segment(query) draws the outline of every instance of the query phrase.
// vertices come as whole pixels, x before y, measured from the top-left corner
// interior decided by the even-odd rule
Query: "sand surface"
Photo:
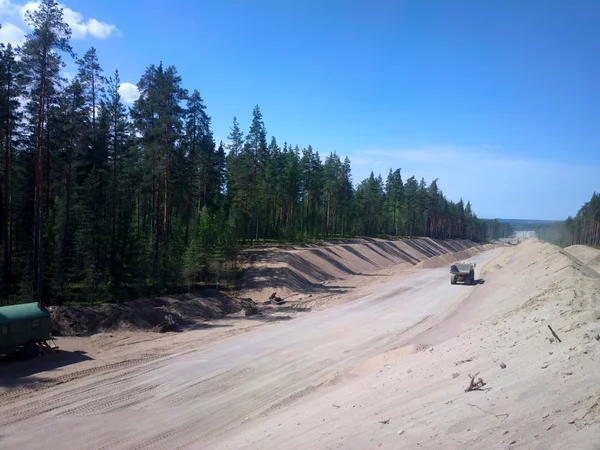
[[[66,351],[0,367],[0,448],[55,449],[205,448],[298,449],[357,448],[598,449],[600,432],[600,314],[600,275],[578,256],[530,238],[517,246],[491,248],[469,258],[477,263],[477,286],[449,285],[448,261],[391,265],[377,271],[330,280],[336,288],[310,296],[297,292],[298,301],[288,311],[260,320],[231,316],[195,330],[161,336],[150,333],[134,332],[95,335],[90,338],[61,338],[58,343]],[[473,373],[485,381],[484,391],[464,392]],[[547,325],[551,326],[563,342],[555,341]]]
[[[566,248],[565,251],[593,269],[598,272],[600,272],[600,249],[594,248],[588,246],[582,245],[574,245]]]

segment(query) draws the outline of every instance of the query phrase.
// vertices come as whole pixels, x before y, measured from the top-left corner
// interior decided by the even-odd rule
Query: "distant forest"
[[[564,247],[579,244],[600,247],[600,194],[594,193],[589,201],[584,204],[577,213],[575,217],[568,217],[566,221],[543,225],[533,227],[540,239],[548,241]]]
[[[137,84],[141,96],[128,110],[119,95],[120,80],[118,70],[106,77],[93,47],[78,59],[70,48],[70,31],[56,0],[42,0],[39,9],[26,15],[32,30],[21,47],[0,46],[0,217],[1,285],[0,304],[42,299],[51,305],[74,301],[119,301],[149,295],[158,295],[228,278],[234,271],[240,248],[262,241],[306,242],[311,240],[353,236],[428,236],[440,239],[462,238],[483,241],[505,236],[507,229],[495,220],[478,220],[469,202],[447,200],[435,180],[402,179],[400,169],[390,170],[385,179],[372,173],[366,180],[353,183],[350,160],[330,151],[321,156],[317,150],[269,139],[259,106],[254,107],[250,128],[244,133],[234,117],[228,141],[215,143],[206,106],[197,89],[190,92],[182,87],[182,79],[174,66],[149,65]],[[69,82],[60,75],[66,58],[74,58],[78,65],[78,75]]]

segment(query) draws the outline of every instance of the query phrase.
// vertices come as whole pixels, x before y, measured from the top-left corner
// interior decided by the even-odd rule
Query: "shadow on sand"
[[[52,370],[88,360],[93,360],[84,351],[66,351],[60,350],[58,351],[49,351],[40,356],[24,360],[17,360],[9,356],[4,356],[0,357],[0,386],[5,387],[14,387],[30,385],[47,381],[45,377],[37,377],[36,374]]]

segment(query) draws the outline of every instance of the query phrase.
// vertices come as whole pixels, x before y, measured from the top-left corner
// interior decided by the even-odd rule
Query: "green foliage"
[[[399,169],[390,169],[386,179],[372,172],[365,181],[353,182],[350,160],[330,151],[322,158],[319,151],[269,139],[259,105],[253,109],[249,130],[244,133],[235,117],[227,143],[215,143],[207,108],[198,90],[186,92],[175,66],[149,65],[137,84],[141,95],[129,111],[119,95],[120,80],[118,71],[106,79],[94,48],[77,60],[79,74],[69,83],[59,77],[63,56],[73,56],[69,43],[70,31],[55,0],[43,0],[39,9],[27,17],[33,29],[22,48],[0,47],[0,246],[2,250],[2,302],[32,300],[35,296],[53,304],[127,299],[193,288],[199,284],[233,283],[241,249],[258,241],[312,243],[320,239],[353,236],[429,236],[440,239],[463,238],[482,240],[498,237],[507,231],[496,222],[477,219],[470,203],[447,201],[434,179],[430,184],[411,176],[404,182]],[[589,230],[585,218],[568,224],[573,230]],[[18,107],[21,98],[27,100],[23,111]]]

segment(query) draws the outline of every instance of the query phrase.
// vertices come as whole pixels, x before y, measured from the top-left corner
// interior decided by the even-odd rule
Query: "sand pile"
[[[53,334],[57,336],[84,336],[107,331],[148,330],[164,321],[166,315],[171,315],[178,325],[188,325],[194,323],[199,319],[211,319],[238,312],[247,306],[254,304],[251,300],[231,297],[216,291],[208,290],[200,297],[190,294],[185,294],[180,297],[166,297],[128,302],[117,304],[102,304],[95,306],[58,306],[52,307]]]
[[[430,258],[418,264],[417,267],[424,268],[434,268],[448,266],[460,260],[466,260],[482,251],[489,250],[497,246],[490,244],[486,244],[484,245],[480,245],[464,250]]]
[[[583,245],[574,245],[564,249],[565,251],[593,269],[598,272],[600,272],[600,249],[598,249]]]

